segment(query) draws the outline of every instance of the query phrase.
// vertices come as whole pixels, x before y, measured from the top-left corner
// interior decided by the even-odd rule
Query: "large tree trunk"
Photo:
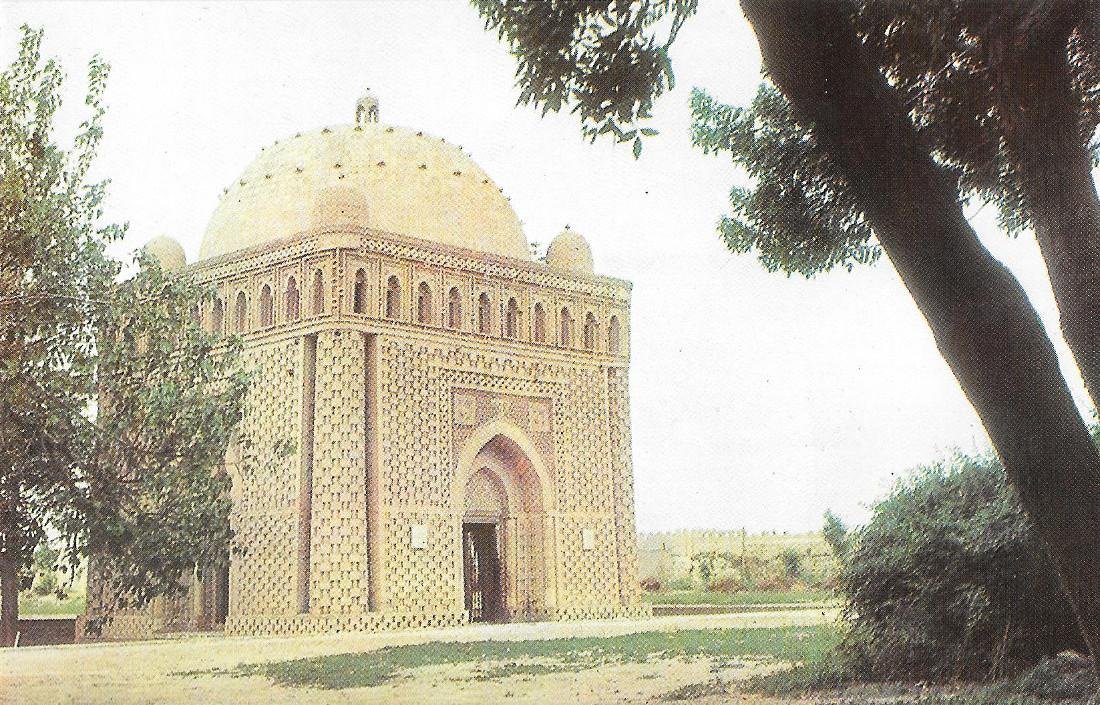
[[[742,5],[755,30],[768,71],[817,140],[844,173],[886,252],[931,328],[940,351],[979,416],[1026,509],[1053,556],[1091,652],[1100,656],[1100,546],[1100,459],[1059,368],[1055,350],[1016,278],[984,249],[961,211],[955,181],[933,162],[928,147],[920,141],[896,91],[864,57],[846,5],[832,2],[794,3],[787,0],[742,0]]]
[[[12,468],[7,468],[8,474],[0,483],[0,646],[10,646],[14,645],[18,627],[18,607],[20,552],[22,548],[18,517],[19,505],[19,484]]]
[[[14,646],[16,634],[18,630],[18,566],[17,561],[6,558],[0,558],[0,646]]]
[[[1067,47],[1070,34],[1087,10],[1081,3],[1028,2],[994,7],[985,32],[986,58],[994,90],[998,121],[1047,268],[1060,313],[1062,333],[1076,360],[1094,405],[1100,403],[1100,203],[1092,176],[1091,154],[1086,146],[1091,136],[1082,132],[1080,99],[1073,87]]]

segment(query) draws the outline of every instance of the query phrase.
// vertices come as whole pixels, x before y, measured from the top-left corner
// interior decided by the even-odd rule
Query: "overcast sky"
[[[517,108],[513,60],[466,2],[368,2],[364,3],[0,4],[0,60],[11,63],[21,22],[46,29],[45,54],[60,59],[68,75],[62,135],[83,116],[84,65],[97,52],[112,64],[105,135],[97,168],[111,183],[107,217],[130,225],[126,251],[161,233],[180,240],[192,262],[221,189],[234,181],[264,145],[301,131],[352,121],[355,101],[368,85],[380,99],[382,122],[423,130],[463,146],[509,195],[530,240],[544,245],[567,224],[589,237],[598,272],[633,280],[632,412],[638,528],[646,531],[696,527],[796,531],[818,528],[827,507],[858,523],[899,473],[956,449],[973,450],[988,445],[984,432],[937,351],[923,320],[889,264],[807,280],[766,273],[752,256],[735,256],[725,250],[714,231],[732,185],[745,182],[726,157],[707,157],[690,147],[688,97],[691,86],[703,86],[725,102],[746,105],[759,84],[759,53],[753,34],[733,1],[703,0],[699,15],[686,24],[672,54],[678,86],[658,102],[653,125],[661,131],[635,162],[628,146],[586,143],[570,114],[540,118],[532,108]],[[996,230],[991,208],[975,209],[975,222],[988,246],[1020,277],[1054,337],[1082,409],[1086,398],[1062,340],[1046,273],[1031,236],[1010,240]]]

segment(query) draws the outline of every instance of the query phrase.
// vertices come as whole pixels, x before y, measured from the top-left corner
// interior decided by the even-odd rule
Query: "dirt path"
[[[0,652],[0,704],[128,704],[161,703],[167,705],[216,704],[429,703],[559,703],[563,705],[602,705],[643,702],[686,685],[712,679],[712,662],[651,660],[644,663],[618,664],[577,672],[511,676],[497,680],[470,680],[470,666],[436,666],[417,669],[412,677],[377,687],[334,690],[278,687],[265,678],[178,674],[296,658],[373,650],[387,646],[441,642],[550,639],[692,629],[756,628],[817,625],[835,620],[835,610],[810,609],[781,612],[560,623],[480,625],[446,629],[367,634],[343,634],[312,637],[260,638],[195,637],[168,641],[27,648]],[[770,666],[748,659],[721,665],[720,677],[729,681],[755,673]],[[691,702],[769,702],[735,696],[718,699],[703,698]]]

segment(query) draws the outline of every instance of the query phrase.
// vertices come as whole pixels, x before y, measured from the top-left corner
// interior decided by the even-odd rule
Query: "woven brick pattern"
[[[367,597],[366,528],[365,342],[359,332],[321,332],[318,337],[316,380],[310,581],[310,610],[319,614],[353,612],[364,608]]]
[[[244,364],[255,371],[255,380],[250,390],[243,430],[256,443],[250,451],[252,458],[229,468],[234,477],[234,507],[231,519],[235,544],[245,552],[230,562],[231,610],[240,614],[286,614],[296,611],[295,583],[297,572],[297,554],[298,489],[300,482],[301,393],[302,389],[301,340],[294,340],[248,348],[244,356]],[[296,450],[286,458],[271,457],[278,444],[290,442]]]
[[[244,363],[255,372],[243,432],[255,441],[251,463],[226,458],[234,480],[232,525],[240,551],[231,560],[229,634],[295,634],[453,625],[465,622],[461,536],[464,518],[496,522],[505,606],[512,619],[575,619],[647,614],[637,588],[627,373],[629,285],[605,277],[576,277],[535,264],[500,261],[396,236],[364,232],[312,232],[192,267],[196,277],[219,290],[230,323],[237,290],[249,293]],[[196,606],[211,587],[197,585],[189,596],[119,615],[107,636],[124,639],[195,627]],[[299,550],[305,558],[299,521],[309,509],[308,613],[299,614]],[[304,484],[306,430],[303,391],[313,388],[312,484]],[[260,329],[255,305],[264,282],[271,282],[276,294],[273,325]],[[401,284],[400,310],[393,320],[385,317],[386,283],[394,275]],[[559,346],[557,317],[566,305],[574,318],[572,347]],[[431,321],[417,322],[417,294],[421,281],[431,290]],[[300,295],[300,317],[288,316],[283,294],[292,274]],[[532,310],[538,300],[546,312],[546,341],[532,340]],[[478,296],[485,291],[491,299],[490,331],[477,331]],[[461,327],[448,327],[448,295],[453,286],[461,295]],[[305,380],[307,336],[316,336],[315,378]],[[596,321],[593,350],[583,350],[583,325],[590,312]],[[620,351],[611,352],[607,333],[612,315],[620,322]],[[364,271],[362,311],[354,311],[356,272]],[[323,313],[314,313],[313,286],[321,271]],[[274,458],[271,450],[289,440],[295,449],[288,457]],[[507,300],[516,298],[514,325],[507,331]]]
[[[608,394],[610,422],[610,448],[615,497],[614,510],[616,534],[620,536],[635,536],[633,481],[627,372],[625,368],[613,367],[608,370]],[[637,542],[621,541],[617,544],[620,576],[620,599],[622,606],[640,605],[641,591],[638,576]]]

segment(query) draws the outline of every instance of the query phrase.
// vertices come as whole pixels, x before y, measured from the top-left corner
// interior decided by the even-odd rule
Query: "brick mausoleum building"
[[[428,134],[378,123],[378,103],[368,95],[357,104],[355,123],[296,135],[267,147],[224,194],[208,226],[197,262],[188,265],[178,243],[160,237],[147,247],[167,269],[183,271],[216,287],[219,299],[201,313],[205,326],[244,336],[246,363],[256,371],[243,430],[263,448],[290,441],[293,454],[244,474],[232,454],[225,461],[233,480],[232,528],[240,548],[227,570],[192,581],[188,597],[117,615],[104,634],[111,639],[219,627],[236,634],[297,633],[463,624],[468,621],[567,619],[643,614],[637,582],[628,393],[630,284],[595,274],[585,238],[567,229],[551,243],[544,263],[534,260],[519,220],[501,190],[460,148]],[[95,570],[90,571],[90,611],[95,611]]]

